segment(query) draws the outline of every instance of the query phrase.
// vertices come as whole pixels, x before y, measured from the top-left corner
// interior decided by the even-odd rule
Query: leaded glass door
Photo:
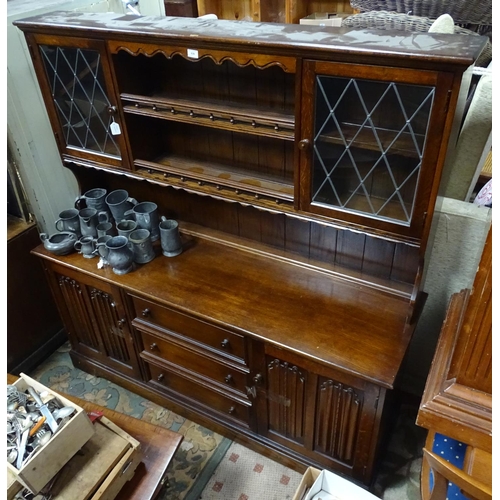
[[[45,82],[42,89],[46,100],[60,150],[64,154],[84,158],[94,158],[115,166],[123,167],[122,155],[123,147],[123,132],[117,109],[104,43],[87,40],[78,40],[78,44],[69,38],[59,38],[57,43],[43,36],[37,36],[37,69],[41,76],[40,82]]]
[[[300,179],[300,207],[309,211],[384,228],[397,227],[396,231],[408,234],[414,233],[415,216],[421,216],[424,209],[421,199],[425,191],[420,186],[428,180],[424,164],[433,108],[436,98],[436,74],[384,68],[372,72],[355,65],[320,63],[309,61],[305,64],[304,85],[309,85],[311,89],[303,103],[302,114],[305,118],[299,147],[302,151]]]

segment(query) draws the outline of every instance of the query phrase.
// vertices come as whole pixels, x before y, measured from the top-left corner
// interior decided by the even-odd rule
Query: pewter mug
[[[74,232],[78,238],[81,236],[81,232],[79,216],[79,211],[74,208],[64,210],[59,213],[59,218],[55,222],[55,227],[57,231],[65,231]]]
[[[137,229],[138,226],[136,221],[132,220],[122,220],[116,224],[116,228],[118,233],[118,235],[124,236],[128,238],[131,232],[132,232]]]
[[[168,257],[178,256],[182,251],[182,244],[178,227],[178,222],[172,219],[168,219],[162,215],[159,227],[161,240],[162,254]]]
[[[108,235],[112,236],[115,235],[115,229],[112,223],[110,222],[100,222],[96,227],[97,232],[97,236],[98,238],[102,236]]]
[[[74,243],[74,247],[78,252],[78,253],[82,254],[84,258],[91,258],[95,257],[96,243],[96,239],[91,236],[82,236],[79,240]]]
[[[99,243],[98,249],[100,254],[107,262],[111,266],[114,273],[120,275],[130,272],[133,268],[133,252],[126,236],[114,236],[104,243]]]
[[[108,222],[108,213],[103,211],[99,212],[93,208],[86,208],[79,211],[80,231],[82,236],[91,236],[95,238],[97,237],[97,225],[101,222]]]
[[[152,202],[142,202],[137,204],[134,208],[124,213],[124,219],[132,218],[131,219],[137,221],[138,228],[146,229],[150,231],[151,241],[156,241],[160,238],[158,223],[159,225],[158,208],[156,204]]]
[[[136,263],[143,264],[149,262],[154,259],[155,255],[150,235],[150,231],[146,229],[136,229],[130,233],[129,237],[129,241],[132,245],[134,256],[134,260]]]
[[[122,188],[117,190],[113,191],[106,196],[105,201],[111,212],[112,216],[116,222],[121,221],[124,217],[125,212],[130,210],[139,203],[133,198],[129,197],[128,192]]]

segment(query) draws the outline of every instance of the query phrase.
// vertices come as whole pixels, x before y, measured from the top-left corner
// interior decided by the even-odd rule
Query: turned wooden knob
[[[145,317],[149,316],[150,314],[150,309],[146,308],[142,311],[142,316]]]
[[[224,349],[229,347],[229,341],[228,339],[224,339],[221,343],[221,347],[224,348]]]
[[[309,139],[304,139],[300,141],[299,140],[298,146],[300,150],[304,151],[308,149],[310,145],[310,143]]]

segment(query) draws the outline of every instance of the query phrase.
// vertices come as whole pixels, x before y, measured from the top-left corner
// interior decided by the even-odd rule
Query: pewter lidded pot
[[[103,246],[102,253],[103,256],[107,262],[112,268],[113,272],[120,275],[125,274],[131,271],[133,267],[133,259],[134,255],[129,243],[128,238],[124,236],[116,236],[111,238],[104,243],[99,243],[98,247]]]

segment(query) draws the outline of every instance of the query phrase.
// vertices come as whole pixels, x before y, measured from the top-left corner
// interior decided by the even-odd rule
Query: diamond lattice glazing
[[[434,88],[421,86],[333,77],[318,76],[314,143],[313,202],[321,203],[352,211],[365,213],[384,219],[394,220],[408,225],[411,219],[431,108],[434,96]]]
[[[114,119],[108,112],[110,103],[106,95],[99,52],[94,50],[46,46],[40,46],[47,74],[52,95],[61,123],[65,135],[64,139],[67,145],[74,147],[119,157],[120,153],[119,148],[113,136],[110,132],[110,126]]]

